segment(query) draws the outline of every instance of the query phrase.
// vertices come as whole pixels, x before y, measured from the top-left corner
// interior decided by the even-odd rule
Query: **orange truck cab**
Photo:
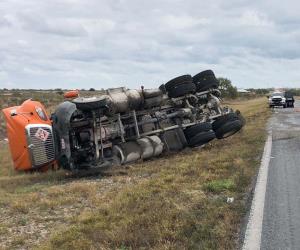
[[[4,116],[6,120],[7,128],[7,134],[11,153],[14,164],[15,170],[30,170],[40,168],[44,166],[49,165],[54,162],[55,158],[54,138],[53,135],[51,122],[43,105],[39,102],[30,100],[27,100],[19,106],[11,107],[3,109]]]

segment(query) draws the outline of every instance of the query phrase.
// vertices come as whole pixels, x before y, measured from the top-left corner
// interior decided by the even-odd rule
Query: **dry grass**
[[[259,164],[265,137],[265,124],[270,114],[264,98],[229,104],[238,109],[245,115],[247,124],[241,132],[227,139],[215,141],[201,149],[188,149],[177,154],[171,154],[166,157],[140,163],[122,168],[110,170],[107,175],[94,178],[70,179],[62,172],[27,175],[23,174],[16,174],[10,170],[11,163],[7,154],[6,146],[1,146],[0,171],[0,218],[6,218],[0,221],[0,246],[11,248],[31,248],[36,247],[40,249],[232,249],[236,248],[240,222],[246,211],[245,195],[249,190],[250,184]],[[36,239],[28,234],[28,230],[41,236]],[[226,203],[227,197],[234,197],[234,203]],[[21,233],[17,231],[16,227],[25,229]]]
[[[17,173],[13,170],[12,165],[13,164],[12,162],[11,155],[9,151],[8,145],[6,143],[2,142],[0,142],[0,161],[1,165],[0,170],[0,176],[12,176],[16,174]]]

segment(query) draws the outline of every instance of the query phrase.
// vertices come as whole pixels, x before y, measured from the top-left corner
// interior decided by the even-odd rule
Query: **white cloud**
[[[210,23],[210,19],[206,18],[194,18],[190,16],[167,15],[166,17],[163,17],[163,22],[165,22],[168,28],[175,29],[183,29],[190,28],[194,27],[198,25],[203,25],[208,24]]]
[[[87,35],[86,31],[82,25],[80,23],[73,19],[63,18],[45,18],[45,17],[35,13],[25,13],[21,15],[21,19],[23,26],[23,28],[30,31],[34,31],[43,33],[50,34],[65,36],[83,36]]]
[[[34,88],[54,88],[58,87],[69,88],[104,88],[122,85],[130,87],[138,87],[142,84],[151,87],[155,87],[181,74],[195,74],[208,68],[214,69],[217,75],[227,77],[240,87],[258,87],[276,85],[298,86],[299,79],[300,55],[299,43],[300,39],[300,18],[297,11],[300,5],[297,1],[289,0],[283,5],[281,1],[260,1],[216,0],[212,2],[175,0],[133,0],[129,1],[119,0],[114,1],[104,0],[46,0],[42,1],[28,0],[2,0],[0,4],[0,79],[0,88],[7,86]]]
[[[241,24],[243,25],[256,26],[271,26],[272,24],[273,23],[269,20],[268,20],[267,16],[256,11],[250,10],[246,10],[242,15],[240,19]]]
[[[80,23],[84,26],[87,31],[89,31],[90,35],[93,35],[93,33],[99,32],[103,33],[104,32],[112,31],[115,27],[115,22],[109,19],[104,19],[101,18],[97,19],[87,19],[79,20]]]
[[[0,16],[0,27],[6,27],[11,25],[11,20],[10,16],[6,15],[2,16]]]

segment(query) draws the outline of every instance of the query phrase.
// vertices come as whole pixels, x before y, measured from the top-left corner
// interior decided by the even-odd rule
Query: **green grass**
[[[235,187],[235,183],[231,180],[227,180],[229,179],[225,180],[216,180],[208,182],[203,185],[204,190],[215,193],[220,193],[227,190],[230,191],[234,191]]]
[[[225,140],[216,140],[201,149],[187,149],[182,152],[128,166],[124,168],[114,168],[108,171],[105,176],[94,178],[69,179],[62,171],[36,174],[17,174],[10,171],[11,163],[8,158],[0,158],[1,169],[0,186],[0,207],[5,208],[6,223],[3,227],[3,235],[10,236],[4,228],[15,227],[15,224],[27,226],[39,224],[45,225],[48,234],[41,243],[29,243],[24,232],[14,243],[5,243],[7,248],[16,248],[20,242],[30,248],[47,249],[236,249],[241,220],[246,212],[246,195],[259,165],[266,134],[265,125],[269,115],[269,111],[265,104],[265,98],[232,103],[233,108],[238,108],[245,116],[247,123],[243,131]],[[226,203],[226,197],[234,197],[234,203]],[[5,145],[0,152],[4,156],[8,153]]]

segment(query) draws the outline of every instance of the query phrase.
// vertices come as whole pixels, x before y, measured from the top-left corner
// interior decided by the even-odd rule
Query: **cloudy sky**
[[[187,74],[195,74],[206,69],[213,69],[217,76],[227,77],[237,86],[242,88],[253,87],[300,87],[300,1],[256,0],[247,1],[227,0],[201,1],[197,0],[36,0],[0,0],[0,88],[105,88],[123,86],[134,88],[144,85],[148,87],[155,87],[178,75]]]

